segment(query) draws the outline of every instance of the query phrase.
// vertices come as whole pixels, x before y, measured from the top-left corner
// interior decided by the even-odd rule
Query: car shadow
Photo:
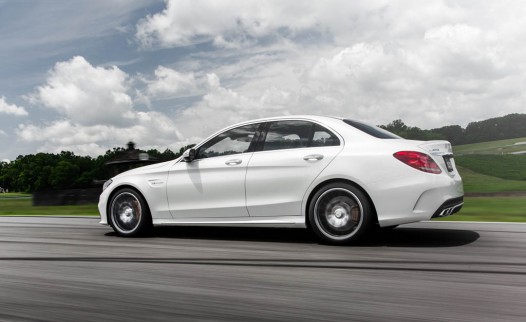
[[[191,239],[222,240],[260,242],[300,243],[318,243],[315,237],[308,229],[280,228],[265,228],[243,227],[208,227],[167,226],[163,227],[156,227],[153,232],[152,236],[164,238]]]
[[[143,238],[160,238],[214,240],[235,241],[264,242],[293,243],[314,244],[321,244],[311,231],[304,229],[278,228],[216,227],[184,227],[167,226],[163,227],[156,227],[151,234]],[[380,229],[365,240],[351,244],[350,246],[361,247],[453,247],[466,245],[475,242],[480,236],[477,232],[469,230],[445,229],[415,228],[406,228],[400,227],[395,229],[389,230]],[[109,236],[116,236],[113,232],[105,234]]]
[[[480,236],[477,232],[470,230],[444,229],[420,228],[406,228],[401,227],[389,230],[385,230],[381,229],[367,240],[359,243],[355,246],[367,246],[372,247],[376,246],[389,247],[409,247],[413,248],[418,247],[422,248],[441,247],[455,247],[470,244],[478,240]]]

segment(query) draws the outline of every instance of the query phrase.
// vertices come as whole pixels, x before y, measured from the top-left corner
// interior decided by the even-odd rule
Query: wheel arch
[[[146,204],[148,213],[149,213],[151,217],[151,211],[149,203],[144,194],[136,187],[132,185],[128,184],[124,184],[116,187],[111,192],[108,197],[108,201],[106,205],[106,217],[107,221],[111,226],[110,211],[111,203],[112,199],[117,193],[123,189],[129,189],[133,190],[139,194],[143,199]]]
[[[310,222],[308,219],[309,214],[308,214],[312,200],[315,194],[323,187],[329,184],[336,183],[343,183],[351,185],[356,188],[360,190],[366,197],[370,204],[373,211],[374,219],[376,224],[378,224],[378,217],[375,205],[372,199],[365,189],[354,181],[348,179],[338,178],[332,178],[319,183],[313,188],[309,194],[306,204],[305,209],[305,222],[307,227],[310,228]]]

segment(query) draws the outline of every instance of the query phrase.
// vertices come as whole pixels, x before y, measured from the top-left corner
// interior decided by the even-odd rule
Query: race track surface
[[[308,231],[299,229],[254,229],[167,227],[157,228],[151,238],[121,238],[114,235],[109,227],[98,225],[98,218],[56,218],[0,217],[0,321],[322,321],[526,321],[526,225],[431,222],[403,226],[379,236],[377,240],[351,246],[339,247],[319,244]]]

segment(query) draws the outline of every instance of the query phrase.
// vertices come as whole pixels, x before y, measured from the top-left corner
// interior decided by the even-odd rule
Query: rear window
[[[375,126],[373,126],[355,121],[346,119],[342,120],[349,125],[374,137],[382,139],[399,139],[402,138],[390,132]]]

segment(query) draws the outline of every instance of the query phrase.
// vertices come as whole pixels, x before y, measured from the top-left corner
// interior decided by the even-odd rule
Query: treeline
[[[482,121],[469,123],[465,129],[458,125],[454,125],[446,126],[429,130],[424,130],[417,127],[411,127],[404,124],[402,120],[396,120],[386,125],[381,127],[387,130],[407,139],[420,140],[438,140],[442,139],[450,141],[454,145],[474,143],[523,137],[526,137],[526,114],[511,114],[501,117],[493,118]]]
[[[70,188],[84,188],[93,186],[98,181],[108,179],[112,176],[112,168],[106,165],[107,162],[113,160],[126,153],[126,149],[121,147],[108,150],[104,155],[94,158],[87,156],[78,156],[71,152],[61,152],[60,154],[42,153],[20,156],[15,160],[9,163],[4,162],[0,162],[0,187],[12,191],[33,193],[37,191],[54,190]],[[168,149],[163,152],[154,149],[146,151],[140,150],[138,152],[147,152],[151,159],[155,158],[159,162],[172,160],[180,156],[190,145],[182,148],[176,153]]]

